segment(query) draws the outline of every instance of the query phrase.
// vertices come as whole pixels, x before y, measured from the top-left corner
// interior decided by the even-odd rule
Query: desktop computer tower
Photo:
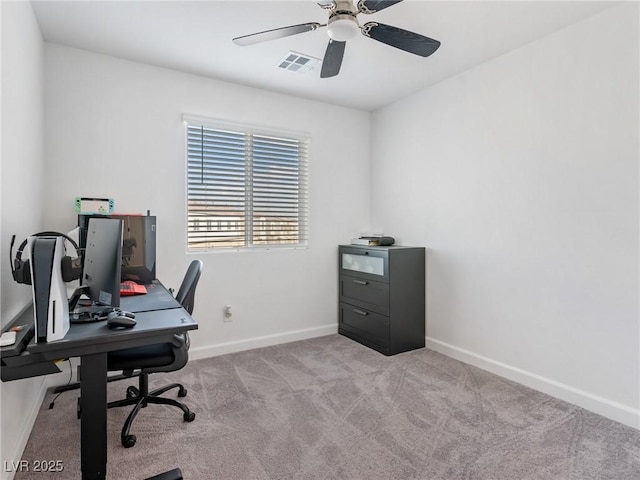
[[[82,251],[86,246],[89,218],[114,218],[123,220],[123,235],[122,256],[121,275],[122,281],[131,280],[141,284],[147,284],[156,279],[156,217],[149,215],[99,215],[91,214],[87,215],[79,214],[78,218],[79,236],[79,246]]]

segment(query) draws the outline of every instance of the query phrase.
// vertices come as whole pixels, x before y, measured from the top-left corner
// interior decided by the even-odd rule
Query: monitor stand
[[[74,324],[83,323],[87,323],[106,320],[107,314],[117,309],[113,307],[92,303],[89,305],[78,305],[81,296],[87,292],[87,287],[78,287],[73,293],[69,301],[69,315],[70,323]]]

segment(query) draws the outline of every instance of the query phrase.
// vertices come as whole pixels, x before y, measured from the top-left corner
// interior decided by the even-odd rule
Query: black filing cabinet
[[[339,325],[338,332],[385,355],[392,355],[425,346],[425,248],[421,247],[340,245],[339,250]]]

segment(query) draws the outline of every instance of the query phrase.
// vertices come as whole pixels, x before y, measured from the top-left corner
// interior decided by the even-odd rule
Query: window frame
[[[185,114],[183,115],[185,150],[185,240],[187,254],[224,252],[307,249],[309,244],[310,221],[309,188],[310,183],[309,178],[311,136],[305,132],[264,127]],[[209,245],[205,247],[193,247],[190,232],[190,224],[197,220],[199,224],[199,230],[206,229],[208,223],[221,225],[226,222],[238,223],[243,220],[214,219],[207,220],[190,218],[190,199],[189,127],[199,127],[252,136],[269,137],[299,142],[302,148],[302,154],[298,159],[298,202],[297,215],[298,241],[294,243],[255,243],[253,238],[254,210],[251,199],[256,195],[252,184],[255,177],[255,171],[246,184],[248,200],[244,206],[245,224],[243,245]],[[251,171],[253,154],[247,156],[247,165],[245,165],[245,180],[247,177],[247,166]],[[215,242],[216,235],[212,235],[209,243]]]

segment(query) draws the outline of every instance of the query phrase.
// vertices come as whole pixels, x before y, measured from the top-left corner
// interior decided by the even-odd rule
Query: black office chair
[[[149,404],[162,404],[176,406],[182,410],[184,421],[190,422],[195,419],[195,413],[191,412],[185,405],[174,399],[159,396],[173,388],[178,388],[178,397],[186,397],[187,391],[180,383],[174,383],[149,392],[148,385],[148,377],[150,373],[175,371],[184,367],[188,360],[189,338],[187,332],[180,334],[175,334],[172,343],[167,343],[145,346],[109,352],[107,359],[107,367],[109,371],[122,371],[125,376],[132,376],[135,370],[140,370],[138,388],[130,385],[126,391],[126,398],[121,400],[108,403],[108,408],[135,405],[126,420],[121,433],[121,443],[126,448],[134,447],[136,440],[136,436],[129,433],[132,423],[141,408],[145,408]],[[199,260],[193,260],[190,265],[176,296],[177,301],[191,314],[193,312],[196,287],[200,277],[203,263]]]

